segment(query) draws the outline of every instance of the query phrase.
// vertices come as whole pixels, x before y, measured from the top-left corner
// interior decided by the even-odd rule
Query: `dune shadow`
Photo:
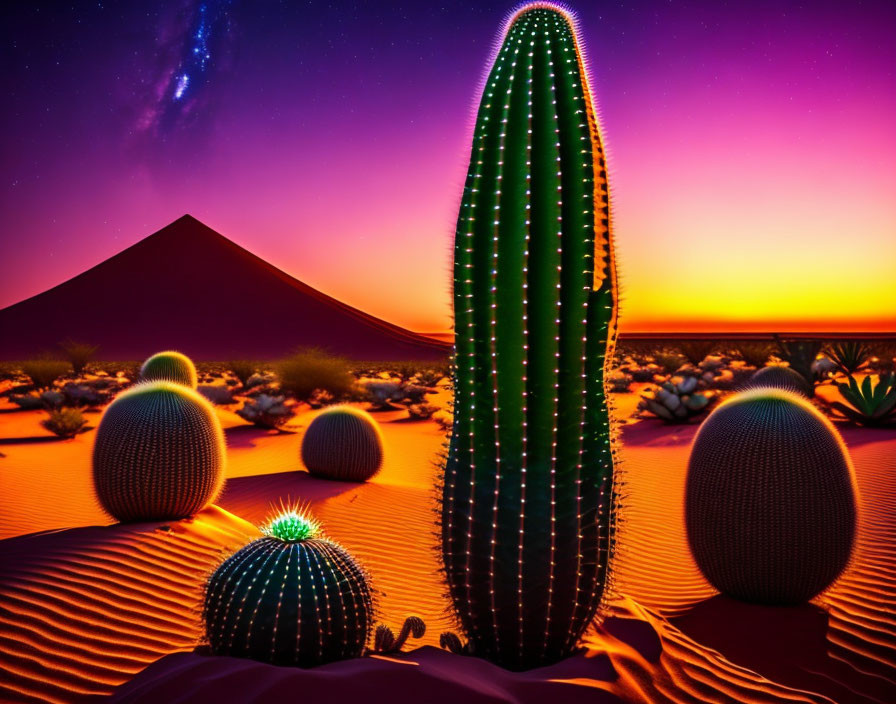
[[[644,447],[671,447],[689,445],[699,427],[699,423],[689,424],[666,424],[660,421],[651,419],[644,419],[633,423],[626,424],[622,429],[622,437],[623,445],[628,445]]]
[[[289,436],[297,434],[299,427],[269,429],[265,428],[261,428],[253,425],[238,425],[223,429],[228,447],[243,449],[255,447],[257,440],[267,437],[277,437],[283,435]]]
[[[273,507],[279,507],[280,503],[315,503],[365,487],[366,483],[346,482],[316,478],[304,471],[291,471],[277,473],[240,477],[228,479],[223,492],[215,503],[222,508],[247,520],[257,523],[265,519]]]
[[[888,427],[865,427],[859,426],[846,422],[836,422],[835,426],[849,448],[857,447],[878,442],[891,442],[896,436],[896,425],[892,425]]]
[[[813,604],[790,607],[779,607],[748,604],[720,594],[696,605],[685,614],[669,620],[673,625],[697,642],[722,654],[727,660],[756,672],[772,681],[825,695],[836,701],[887,701],[874,695],[880,683],[870,684],[865,675],[830,655],[827,636],[829,616],[825,610]]]
[[[0,438],[0,445],[32,444],[36,444],[52,442],[59,442],[72,439],[74,438],[64,438],[53,435],[48,436],[33,436],[14,438]]]

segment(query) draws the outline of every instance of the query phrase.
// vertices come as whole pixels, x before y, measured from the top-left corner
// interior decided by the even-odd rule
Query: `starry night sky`
[[[1,17],[4,91],[0,247],[0,307],[63,282],[188,212],[301,280],[365,310],[416,330],[444,330],[450,319],[449,271],[454,223],[468,155],[472,105],[494,39],[511,2],[298,2],[189,0],[175,3],[7,3]],[[610,178],[624,289],[623,329],[741,328],[894,329],[896,276],[896,5],[892,2],[580,1],[571,5],[578,12],[610,159]]]

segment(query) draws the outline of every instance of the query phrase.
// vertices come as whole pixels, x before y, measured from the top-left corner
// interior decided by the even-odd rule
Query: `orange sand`
[[[407,422],[402,411],[377,413],[386,446],[386,466],[371,482],[359,486],[314,479],[302,470],[297,447],[314,411],[296,416],[294,433],[266,432],[249,427],[231,411],[218,409],[228,440],[228,485],[216,505],[188,522],[111,527],[91,495],[90,462],[93,431],[69,441],[18,439],[50,437],[39,425],[41,412],[6,411],[0,408],[0,536],[0,568],[0,700],[76,702],[113,689],[165,654],[191,650],[200,639],[199,606],[203,577],[229,552],[258,534],[254,528],[280,500],[306,500],[329,534],[366,563],[379,593],[380,619],[395,628],[409,612],[422,616],[429,627],[425,638],[410,645],[435,645],[441,631],[452,628],[439,576],[434,526],[436,462],[444,436],[434,422]],[[896,702],[896,432],[842,428],[857,470],[863,510],[857,555],[847,572],[829,592],[804,609],[761,610],[718,597],[696,569],[685,543],[682,500],[687,452],[697,426],[669,426],[645,420],[624,427],[624,510],[611,613],[617,615],[588,637],[589,656],[523,675],[496,675],[476,662],[425,649],[392,658],[332,664],[332,673],[361,673],[372,682],[391,677],[394,684],[378,695],[395,703],[405,662],[419,663],[417,677],[433,686],[452,677],[469,689],[468,701],[481,701],[486,684],[501,688],[500,701],[526,701],[523,691],[564,702],[612,695],[625,701]],[[243,675],[253,682],[267,666],[219,667],[194,654],[161,661],[139,681],[146,688],[196,667],[227,689]],[[278,686],[315,688],[316,675],[276,668]],[[635,393],[615,396],[619,416],[627,416],[637,400]],[[246,698],[261,694],[249,687]]]

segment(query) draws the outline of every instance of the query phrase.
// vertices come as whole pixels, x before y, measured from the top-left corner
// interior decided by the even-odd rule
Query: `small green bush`
[[[73,372],[77,375],[82,374],[88,363],[93,360],[99,348],[98,346],[88,344],[71,340],[67,340],[59,344],[66,358],[72,366]]]
[[[346,359],[330,355],[319,349],[312,348],[299,351],[287,359],[283,360],[275,367],[282,391],[290,392],[298,401],[307,401],[312,398],[316,392],[326,391],[335,399],[342,399],[351,392],[354,380],[350,372],[350,365]]]
[[[25,362],[22,367],[22,371],[31,379],[36,389],[45,389],[51,387],[57,379],[67,373],[68,369],[68,363],[59,360],[49,359],[39,359]]]
[[[259,366],[257,363],[249,360],[234,360],[227,363],[228,368],[239,381],[243,388],[247,388],[247,382],[256,372]]]
[[[71,438],[84,430],[88,422],[83,416],[80,410],[73,408],[63,408],[50,412],[48,418],[41,421],[42,426],[56,435],[62,438]]]

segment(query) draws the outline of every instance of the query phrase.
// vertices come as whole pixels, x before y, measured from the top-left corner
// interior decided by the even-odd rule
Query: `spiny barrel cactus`
[[[831,423],[803,397],[789,391],[760,388],[733,396],[714,410],[698,431],[690,455],[686,487],[686,528],[693,556],[705,577],[720,591],[741,600],[772,605],[786,605],[806,602],[829,586],[843,570],[850,557],[856,534],[856,490],[853,471],[846,449]]]
[[[770,365],[756,371],[747,383],[746,388],[777,388],[795,392],[807,397],[811,396],[809,386],[803,376],[789,367],[778,365]]]
[[[196,369],[189,357],[178,352],[172,351],[163,351],[148,358],[140,369],[140,381],[171,381],[195,389],[198,383]]]
[[[613,541],[613,455],[605,386],[616,333],[615,263],[611,237],[606,166],[574,19],[567,12],[548,2],[524,5],[509,19],[481,98],[456,233],[454,269],[455,359],[455,415],[443,478],[441,516],[443,563],[451,598],[472,652],[510,669],[525,669],[556,661],[571,653],[602,602]]]
[[[366,573],[344,548],[320,536],[318,524],[300,511],[286,510],[262,529],[266,535],[242,548],[217,568],[208,581],[204,609],[207,639],[213,653],[253,659],[278,665],[310,667],[333,661],[361,656],[365,648],[373,620],[373,600]]]
[[[320,413],[311,423],[306,431],[301,444],[301,458],[310,474],[323,478],[358,482],[368,480],[379,471],[383,460],[383,445],[376,423],[370,415],[365,412],[350,406],[333,406]]]
[[[203,508],[216,498],[222,486],[226,456],[222,429],[211,405],[196,392],[173,382],[148,382],[135,386],[118,396],[105,412],[98,427],[93,452],[93,479],[97,497],[105,510],[120,521],[166,520],[189,516]]]

